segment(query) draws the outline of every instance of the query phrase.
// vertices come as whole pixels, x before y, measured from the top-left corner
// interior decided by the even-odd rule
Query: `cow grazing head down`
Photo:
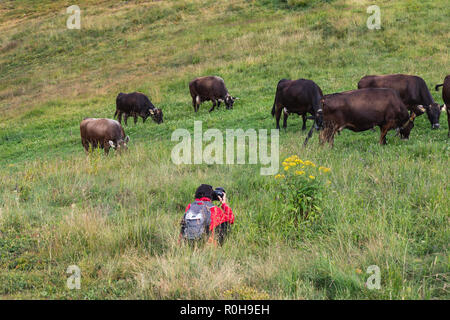
[[[155,108],[149,110],[149,113],[154,121],[158,124],[161,124],[163,121],[163,114],[161,109]]]
[[[225,98],[225,101],[224,101],[226,105],[227,109],[233,109],[233,105],[235,101],[239,99],[238,97],[232,97],[232,96],[228,94]]]
[[[419,110],[426,113],[430,122],[431,124],[432,122],[432,129],[439,129],[440,127],[439,121],[440,115],[442,108],[438,103],[433,103],[428,106],[422,106],[420,105],[418,106]]]
[[[122,140],[122,139],[117,141],[117,142],[116,146],[112,140],[110,140],[108,141],[109,145],[115,150],[121,152],[121,151],[125,151],[128,149],[127,144],[128,143],[130,139],[129,136],[126,136],[126,138]]]
[[[417,114],[413,113],[412,112],[411,116],[405,124],[400,128],[399,132],[401,139],[407,140],[409,137],[411,131],[414,126],[414,120]]]
[[[314,116],[315,123],[314,125],[316,130],[324,129],[323,128],[323,110],[324,109],[320,108],[316,111],[315,118]]]

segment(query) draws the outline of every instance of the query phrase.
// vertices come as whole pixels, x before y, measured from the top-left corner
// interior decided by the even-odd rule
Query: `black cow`
[[[138,92],[128,93],[130,94],[123,93],[119,93],[116,99],[116,111],[114,115],[114,119],[117,114],[120,124],[122,119],[122,114],[124,114],[124,120],[126,125],[129,116],[134,116],[134,122],[136,125],[139,116],[143,117],[143,123],[150,115],[154,121],[159,124],[163,122],[163,114],[161,109],[156,108],[151,102],[146,95]]]
[[[444,80],[444,83],[436,85],[435,90],[438,91],[439,87],[443,86],[442,92],[442,96],[444,103],[446,107],[447,116],[449,132],[448,130],[448,136],[450,139],[450,75],[447,75]],[[441,109],[443,106],[442,104]]]
[[[320,101],[323,96],[322,90],[314,81],[305,79],[291,80],[283,79],[278,82],[274,103],[272,109],[272,116],[276,116],[276,128],[280,129],[279,122],[282,110],[284,115],[283,122],[283,128],[287,128],[287,119],[290,113],[295,113],[302,116],[303,120],[302,130],[306,129],[307,112],[312,115],[311,119],[316,119],[316,114],[321,112],[320,107]],[[311,135],[314,127],[318,128],[315,120],[314,123],[310,130],[304,144],[306,144]]]
[[[235,101],[240,98],[233,97],[229,94],[224,82],[223,78],[216,76],[206,76],[204,77],[200,77],[193,80],[189,83],[189,88],[192,99],[193,106],[195,112],[197,112],[201,103],[205,101],[212,101],[212,107],[209,112],[213,111],[216,106],[216,104],[219,109],[221,102],[225,103],[227,109],[232,109]]]
[[[401,74],[393,74],[391,75],[376,75],[366,76],[361,79],[358,84],[358,89],[365,88],[391,88],[397,91],[405,105],[407,106],[411,113],[414,112],[418,117],[424,113],[418,106],[420,105],[424,107],[433,130],[440,128],[439,121],[441,107],[434,101],[428,88],[424,80],[418,76]]]
[[[386,144],[386,135],[389,130],[394,129],[398,129],[402,138],[408,139],[410,132],[414,125],[413,121],[416,116],[413,112],[409,117],[408,109],[395,90],[387,88],[368,88],[364,89],[343,92],[324,96],[321,102],[321,107],[323,111],[322,118],[318,122],[322,122],[322,126],[323,130],[320,135],[321,144],[327,141],[333,146],[335,133],[341,131],[346,128],[356,132],[365,131],[373,128],[379,125],[381,133],[379,144]]]

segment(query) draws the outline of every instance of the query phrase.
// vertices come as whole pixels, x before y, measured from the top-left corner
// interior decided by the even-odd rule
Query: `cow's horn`
[[[418,105],[417,108],[422,112],[426,112],[426,110],[423,105]]]

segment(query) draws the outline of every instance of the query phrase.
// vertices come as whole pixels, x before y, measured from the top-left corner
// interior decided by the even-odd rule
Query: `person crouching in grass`
[[[183,239],[188,241],[189,243],[196,242],[200,240],[206,240],[210,243],[222,245],[230,228],[230,225],[234,223],[234,215],[231,208],[227,205],[226,192],[221,188],[213,189],[211,185],[203,184],[197,188],[195,195],[195,201],[189,204],[186,208],[185,213],[181,222],[181,228],[179,238],[179,242]],[[212,203],[212,199],[217,199],[221,204],[220,208]]]

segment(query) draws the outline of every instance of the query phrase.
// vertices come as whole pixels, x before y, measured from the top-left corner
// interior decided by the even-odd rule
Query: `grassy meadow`
[[[376,1],[381,10],[381,30],[368,30],[366,10],[374,1],[358,0],[209,0],[133,1],[79,0],[75,3],[81,8],[81,30],[66,29],[67,9],[74,1],[0,0],[0,298],[12,299],[449,299],[450,255],[449,145],[446,114],[440,116],[441,130],[432,130],[425,115],[416,119],[409,141],[402,141],[390,131],[386,146],[379,146],[379,130],[360,133],[345,131],[335,138],[334,148],[319,146],[317,132],[305,149],[302,145],[307,133],[301,131],[301,117],[289,116],[287,131],[280,130],[280,160],[293,155],[330,168],[316,218],[287,229],[279,179],[260,175],[260,165],[176,165],[171,162],[172,132],[179,127],[193,131],[194,120],[203,121],[203,130],[210,128],[275,129],[275,121],[270,114],[278,80],[304,78],[315,80],[325,94],[354,89],[361,77],[368,74],[404,73],[420,75],[425,80],[435,100],[442,104],[441,92],[433,91],[449,72],[450,32],[448,1],[440,0],[420,0]],[[164,113],[164,124],[129,120],[124,129],[131,139],[128,153],[105,156],[99,150],[86,157],[80,141],[79,124],[84,117],[113,117],[118,92],[143,91]],[[194,249],[178,245],[179,221],[201,182],[224,187],[236,218],[231,234],[222,248],[207,246]],[[188,84],[192,78],[204,75],[221,75],[232,95],[240,97],[232,110],[220,109],[208,114],[211,103],[206,101],[194,115]],[[378,265],[381,272],[381,289],[370,290],[365,285],[369,265]],[[81,268],[81,290],[69,290],[66,285],[70,264]]]

